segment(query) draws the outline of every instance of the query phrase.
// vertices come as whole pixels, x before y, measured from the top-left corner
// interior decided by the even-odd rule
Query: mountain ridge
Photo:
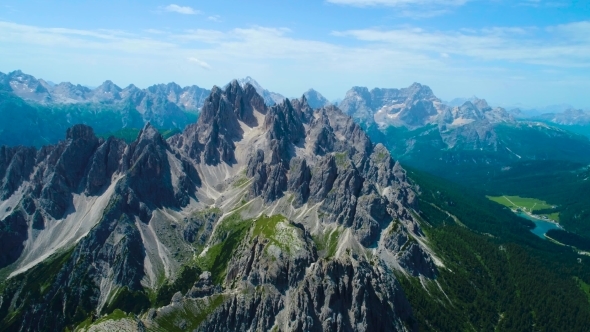
[[[393,161],[384,146],[374,146],[358,124],[334,107],[313,110],[303,98],[268,107],[252,85],[241,86],[235,79],[224,90],[215,86],[205,100],[198,121],[166,141],[148,122],[131,145],[114,138],[98,139],[89,126],[77,125],[68,130],[65,141],[41,149],[3,148],[5,159],[0,160],[5,185],[0,217],[3,225],[11,225],[11,231],[1,228],[5,253],[12,253],[1,261],[4,271],[11,271],[11,276],[29,273],[52,253],[70,252],[42,296],[34,293],[4,293],[4,298],[18,304],[23,330],[36,330],[48,325],[60,329],[91,315],[100,315],[118,306],[128,311],[148,309],[147,291],[158,292],[163,286],[159,280],[173,280],[189,265],[210,273],[202,275],[203,282],[186,293],[173,296],[172,303],[140,319],[143,326],[162,327],[168,315],[188,310],[204,296],[209,301],[224,298],[213,314],[199,324],[200,328],[248,326],[253,329],[310,329],[411,330],[411,309],[395,276],[380,269],[403,271],[407,274],[432,278],[436,275],[436,261],[413,214],[415,194],[401,166]],[[380,270],[370,265],[365,246],[374,247]],[[336,305],[331,299],[339,298],[342,292],[349,295],[345,306]],[[17,173],[22,159],[16,156],[27,155],[28,171]],[[120,296],[135,298],[137,307],[127,307]],[[264,302],[252,312],[233,309],[236,302],[243,309]],[[233,257],[214,256],[221,245]],[[56,314],[72,306],[79,308],[67,316]],[[342,289],[325,288],[324,282],[343,284]],[[313,237],[327,239],[328,252]],[[352,280],[365,280],[359,287],[351,284]],[[245,298],[235,295],[243,292],[254,296]],[[308,294],[321,294],[327,296],[323,299]],[[261,294],[255,291],[259,286],[266,290]],[[68,300],[62,303],[56,300],[65,296]],[[337,320],[345,314],[350,320]]]

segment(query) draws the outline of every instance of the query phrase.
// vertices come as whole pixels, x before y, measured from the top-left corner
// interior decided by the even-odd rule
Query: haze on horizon
[[[567,103],[579,108],[590,108],[590,3],[555,0],[357,0],[283,1],[257,0],[246,3],[233,1],[197,2],[130,1],[123,3],[113,1],[74,3],[61,0],[50,3],[37,0],[17,1],[9,0],[0,5],[0,69],[4,73],[19,69],[34,76],[58,83],[63,80],[95,87],[108,79],[123,87],[132,83],[140,87],[173,81],[181,85],[197,85],[208,88],[214,85],[223,85],[235,78],[251,76],[267,89],[289,96],[299,96],[309,88],[314,88],[331,100],[342,97],[353,86],[392,88],[407,87],[415,81],[430,86],[436,95],[444,100],[475,95],[497,105],[520,105],[532,107]]]

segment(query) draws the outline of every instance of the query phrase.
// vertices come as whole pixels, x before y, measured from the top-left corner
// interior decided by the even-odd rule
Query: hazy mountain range
[[[517,170],[517,160],[552,162],[557,158],[573,160],[590,156],[589,139],[537,122],[518,122],[503,109],[489,107],[484,100],[473,100],[454,107],[443,105],[428,87],[416,83],[407,89],[380,89],[352,88],[337,108],[312,89],[296,100],[280,97],[248,82],[234,80],[222,88],[214,86],[201,103],[198,119],[165,136],[150,121],[156,119],[159,125],[180,125],[169,118],[178,110],[187,111],[187,91],[172,85],[155,86],[130,95],[110,83],[83,93],[85,101],[55,102],[67,95],[19,73],[3,77],[0,139],[18,139],[42,129],[44,135],[68,124],[63,138],[42,145],[0,147],[0,331],[386,331],[527,330],[533,327],[548,330],[583,330],[590,319],[590,306],[585,289],[590,281],[590,260],[576,249],[533,236],[534,223],[487,199],[481,192],[402,165],[398,159],[426,170],[438,167],[446,175],[472,170]],[[142,128],[127,142],[113,135],[98,137],[93,128],[130,128],[134,125]],[[563,178],[576,185],[572,195],[583,196],[588,171],[568,171]],[[563,223],[571,227],[583,225],[588,212],[578,207],[570,217],[564,212]],[[482,189],[492,175],[477,173]],[[174,112],[148,105],[154,98]],[[141,112],[143,102],[150,111]]]

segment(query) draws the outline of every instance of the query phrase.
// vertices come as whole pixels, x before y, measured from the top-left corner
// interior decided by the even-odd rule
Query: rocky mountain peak
[[[419,83],[414,83],[409,87],[407,89],[409,93],[409,97],[416,99],[436,99],[436,97],[430,87]],[[405,89],[401,89],[402,91]]]
[[[309,106],[315,109],[316,108],[320,108],[329,105],[330,103],[325,97],[315,90],[314,89],[310,89],[304,93],[304,95]]]
[[[248,84],[252,85],[255,89],[258,94],[263,98],[266,105],[271,106],[281,102],[285,97],[277,93],[269,91],[264,88],[255,80],[252,77],[248,76],[245,78],[237,80],[238,83],[243,87],[244,87]]]
[[[472,100],[473,105],[474,105],[480,110],[483,112],[485,112],[492,109],[489,105],[485,99],[474,98],[476,99],[474,100]]]
[[[67,130],[66,135],[66,139],[78,140],[79,139],[96,139],[96,137],[94,133],[94,130],[89,126],[81,124],[77,124],[79,125],[75,125]]]
[[[7,75],[5,79],[5,84],[8,90],[13,92],[13,93],[21,95],[36,102],[47,102],[51,100],[51,97],[47,88],[48,86],[43,85],[39,80],[32,76],[24,73],[20,70],[15,70]]]
[[[148,122],[139,133],[138,136],[137,141],[140,142],[144,140],[151,141],[159,141],[163,142],[163,140],[162,136],[157,129]]]
[[[117,93],[122,91],[122,89],[111,81],[112,80],[107,80],[101,84],[97,89],[98,92],[109,93]]]
[[[203,153],[203,158],[206,163],[215,165],[221,162],[235,163],[235,146],[234,142],[242,139],[243,131],[240,121],[249,126],[255,126],[259,125],[254,112],[265,114],[267,109],[264,101],[251,84],[241,85],[235,80],[226,85],[225,89],[215,86],[211,89],[211,94],[206,98],[197,123],[188,127],[182,135],[172,140],[173,144],[194,158]]]

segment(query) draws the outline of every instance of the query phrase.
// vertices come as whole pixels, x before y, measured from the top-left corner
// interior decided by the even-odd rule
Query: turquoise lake
[[[561,227],[560,227],[554,223],[546,221],[531,217],[525,213],[521,212],[518,212],[517,215],[521,217],[529,220],[535,223],[536,227],[530,231],[534,233],[534,234],[543,239],[546,239],[545,234],[551,229],[561,229]]]

